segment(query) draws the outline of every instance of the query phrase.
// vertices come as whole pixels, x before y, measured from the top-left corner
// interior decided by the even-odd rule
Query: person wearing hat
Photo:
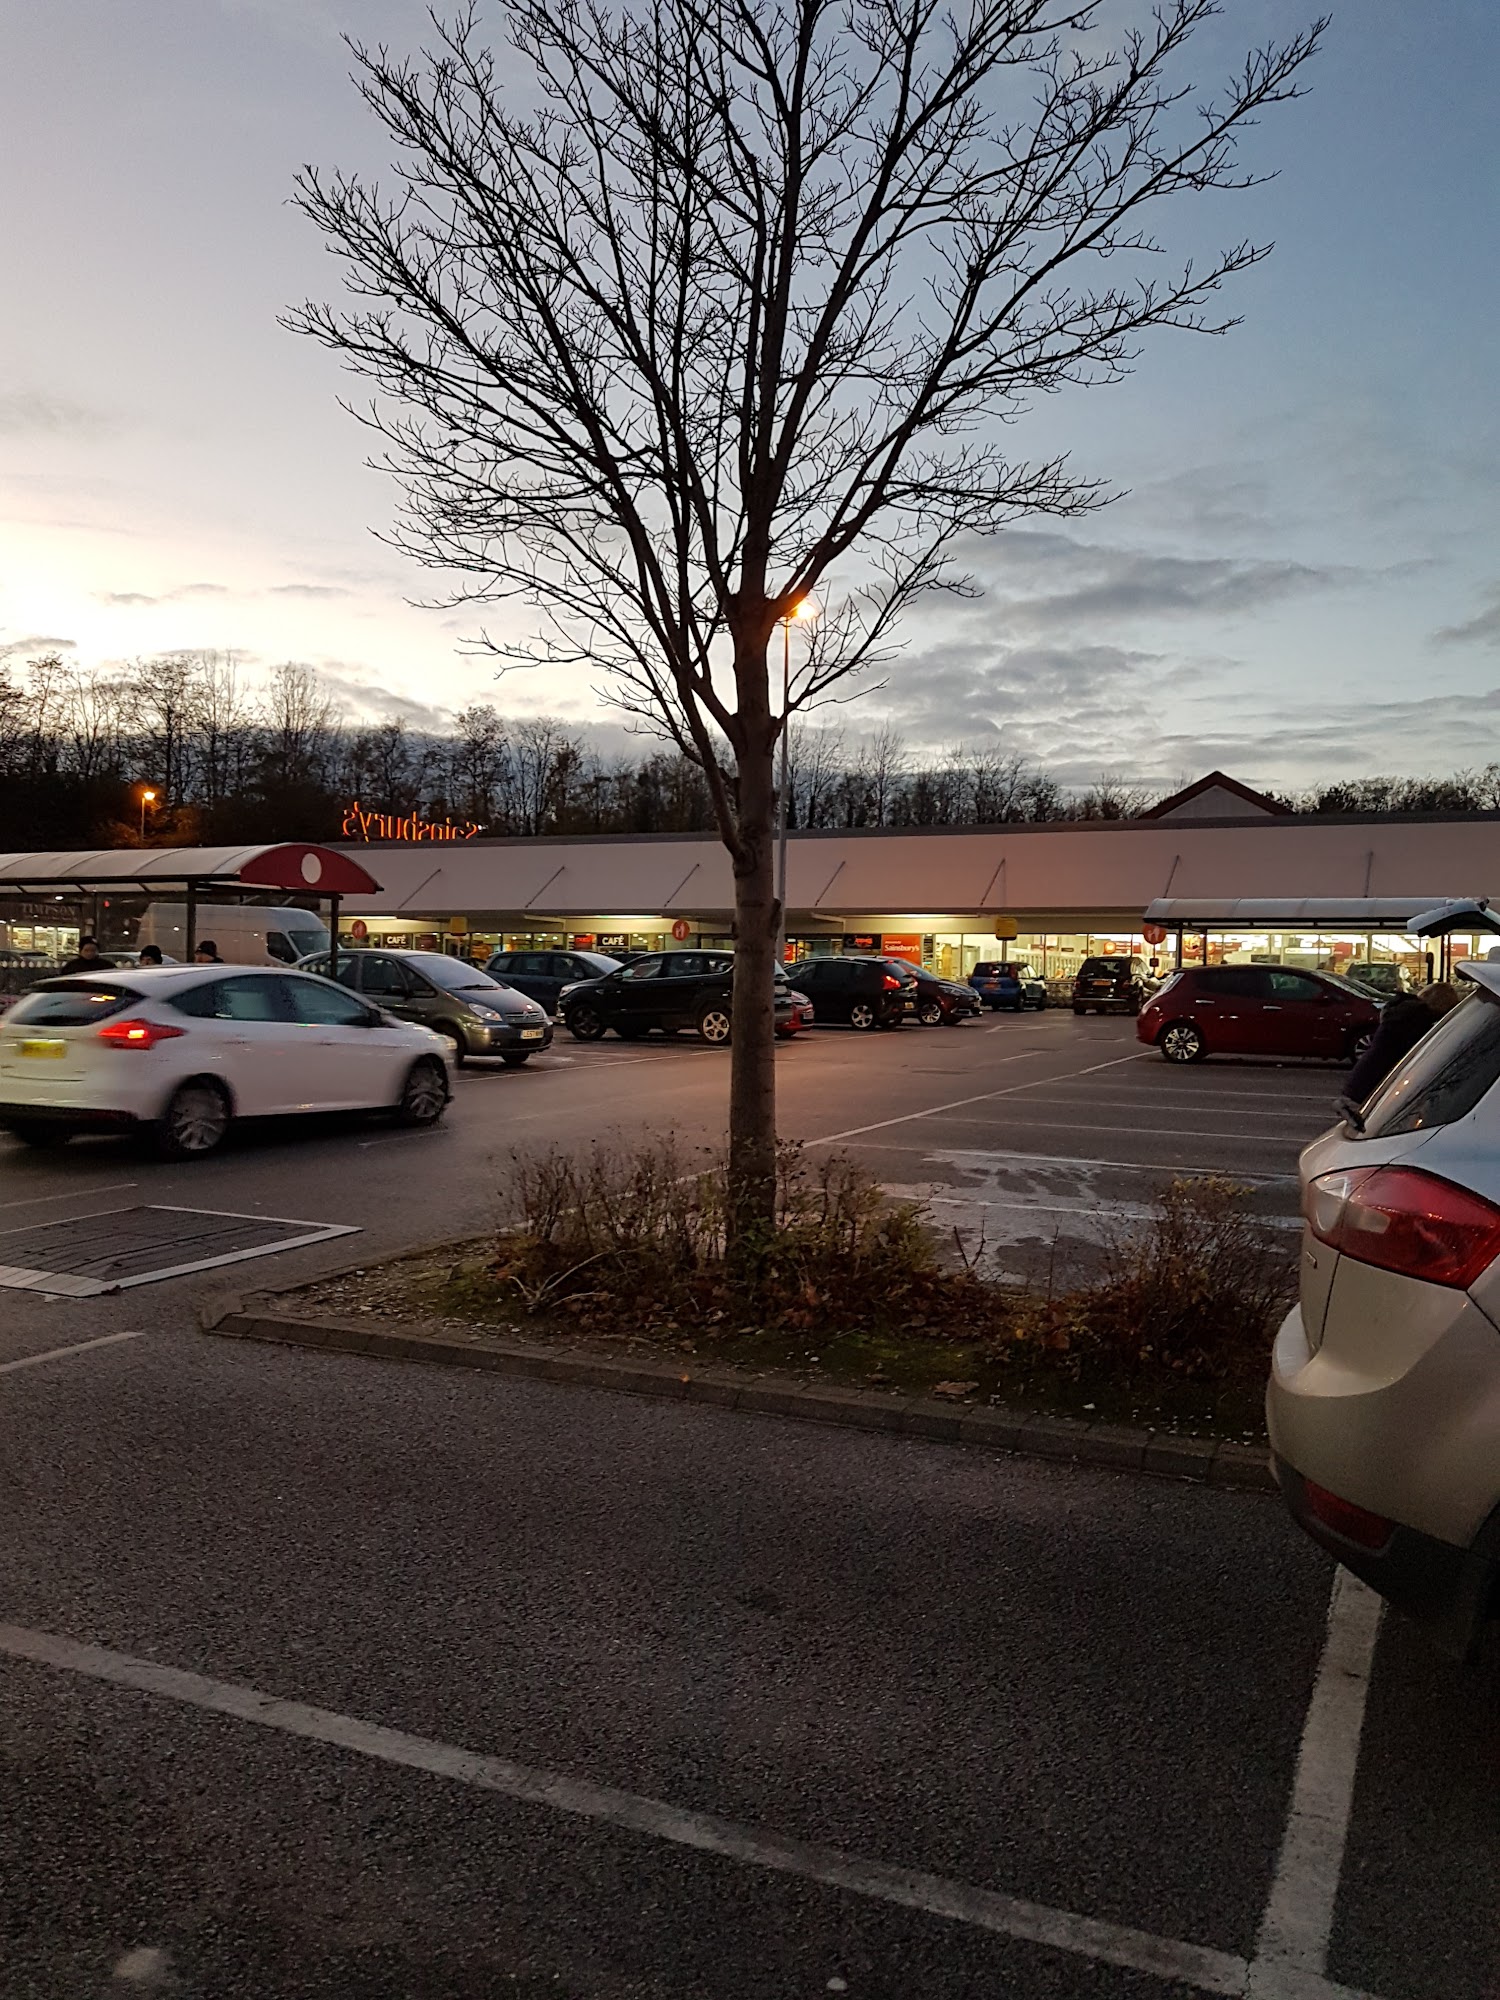
[[[222,963],[216,943],[212,940],[205,939],[198,942],[194,952],[194,964],[218,965]]]
[[[64,974],[114,969],[114,961],[100,954],[97,940],[91,935],[80,936],[77,952],[74,957],[65,963],[61,969]]]

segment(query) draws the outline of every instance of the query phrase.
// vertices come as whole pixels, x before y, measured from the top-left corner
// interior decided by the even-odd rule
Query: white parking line
[[[42,1205],[79,1198],[86,1198],[105,1193],[133,1189],[139,1183],[133,1182],[103,1184],[79,1188],[66,1187],[51,1194],[0,1203],[0,1211],[30,1205]]]
[[[1143,1054],[1136,1052],[1127,1056],[1092,1065],[1080,1071],[1066,1073],[1064,1077],[1047,1077],[978,1094],[876,1122],[808,1140],[811,1145],[830,1144],[879,1130],[940,1115],[976,1103],[1008,1096],[1046,1084],[1070,1080],[1126,1063],[1144,1060]],[[1040,1051],[1020,1052],[1035,1055]]]
[[[144,1337],[145,1329],[115,1333],[45,1351],[41,1353],[0,1363],[0,1374],[28,1368],[109,1345]]]
[[[663,1801],[481,1754],[351,1717],[43,1632],[0,1624],[0,1655],[128,1688],[339,1749],[671,1844],[818,1883],[1099,1963],[1123,1967],[1216,1995],[1245,1996],[1250,1969],[1245,1960],[1227,1953],[983,1889],[941,1876],[861,1858],[828,1846],[772,1836],[715,1815],[679,1809]],[[1337,1990],[1319,1981],[1318,2000],[1332,2000]]]
[[[1289,1990],[1286,1976],[1323,1978],[1349,1825],[1370,1674],[1384,1605],[1378,1594],[1341,1567],[1336,1574],[1330,1600],[1325,1645],[1303,1729],[1286,1828],[1247,1986],[1248,2000],[1277,2000]]]
[[[1293,1149],[1294,1143],[1290,1135],[1279,1133],[1262,1133],[1177,1126],[1171,1127],[1153,1127],[1137,1124],[1103,1124],[1091,1120],[1088,1128],[1091,1133],[1118,1133],[1135,1136],[1200,1137],[1235,1144],[1268,1145]],[[1013,1117],[1006,1120],[1007,1129],[1024,1128],[1055,1130],[1059,1122],[1056,1118],[1038,1119]],[[983,1125],[993,1130],[988,1121],[975,1118],[956,1117],[949,1121],[955,1125]]]

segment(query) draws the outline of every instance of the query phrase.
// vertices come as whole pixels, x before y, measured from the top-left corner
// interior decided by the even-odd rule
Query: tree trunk
[[[774,1223],[776,1156],[774,989],[778,920],[775,892],[775,808],[774,753],[767,727],[749,730],[738,761],[738,837],[735,856],[736,936],[729,1124],[730,1244],[732,1255],[751,1258]]]

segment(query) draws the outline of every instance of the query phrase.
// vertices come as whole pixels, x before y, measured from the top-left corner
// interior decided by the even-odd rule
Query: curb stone
[[[1276,1486],[1265,1448],[1032,1413],[1020,1407],[967,1405],[861,1389],[757,1380],[726,1371],[567,1352],[407,1322],[392,1326],[345,1318],[306,1318],[278,1311],[261,1296],[223,1297],[199,1307],[199,1325],[204,1333],[391,1360],[426,1362],[668,1399],[1090,1465],[1237,1490],[1275,1492]]]

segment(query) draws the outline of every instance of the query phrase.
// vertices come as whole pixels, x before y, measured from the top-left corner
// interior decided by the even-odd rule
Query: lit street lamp
[[[777,957],[779,965],[785,963],[786,927],[787,856],[789,760],[789,638],[792,621],[816,617],[817,607],[811,598],[804,597],[793,602],[780,622],[783,630],[783,697],[778,796],[778,838],[777,883],[778,918]]]
[[[153,789],[143,789],[140,796],[140,841],[144,844],[146,829],[146,819],[148,806],[154,803],[157,795]]]

